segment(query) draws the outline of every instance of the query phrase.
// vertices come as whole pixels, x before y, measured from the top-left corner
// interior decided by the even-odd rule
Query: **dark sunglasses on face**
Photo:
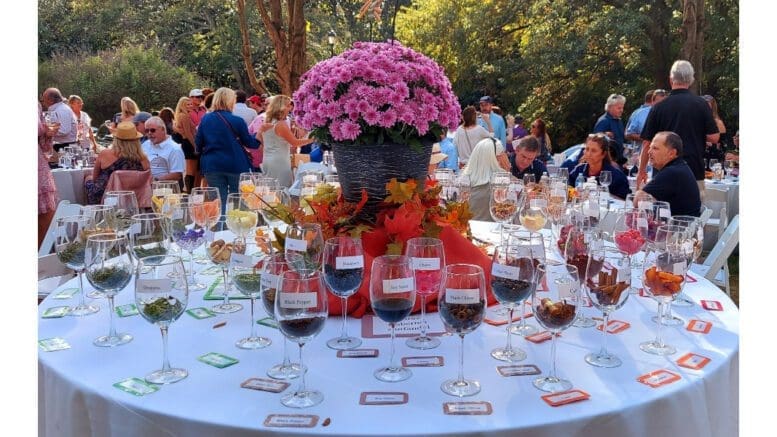
[[[147,128],[146,131],[148,133],[155,133],[156,131],[156,129],[154,128]]]

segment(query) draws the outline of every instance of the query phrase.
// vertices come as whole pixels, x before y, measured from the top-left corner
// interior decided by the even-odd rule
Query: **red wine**
[[[344,269],[336,269],[332,264],[324,264],[325,281],[330,290],[336,295],[340,297],[347,297],[352,295],[361,285],[364,274],[364,268]]]
[[[466,334],[477,328],[481,323],[483,319],[485,306],[485,302],[481,301],[473,304],[454,304],[443,301],[439,306],[439,312],[444,323],[448,329],[458,334]]]
[[[408,299],[400,298],[384,298],[372,302],[372,309],[379,318],[385,322],[390,323],[395,323],[401,321],[410,314],[414,303]]]
[[[319,333],[322,329],[325,323],[326,317],[322,316],[311,317],[283,320],[279,321],[279,327],[282,332],[291,339],[308,339]]]
[[[491,285],[493,292],[498,301],[504,303],[519,303],[530,296],[533,291],[536,287],[536,282],[532,281],[510,279],[492,276]]]

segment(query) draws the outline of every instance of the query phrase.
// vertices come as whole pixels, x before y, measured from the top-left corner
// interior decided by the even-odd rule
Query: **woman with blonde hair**
[[[222,211],[225,207],[228,192],[237,193],[240,173],[249,171],[251,167],[247,153],[244,148],[257,149],[259,145],[257,139],[249,134],[245,121],[241,118],[232,114],[236,99],[235,92],[228,88],[223,87],[214,91],[211,111],[204,115],[200,122],[195,138],[195,151],[199,153],[200,159],[200,169],[210,187],[218,187],[222,203]]]
[[[726,133],[726,128],[724,123],[718,113],[718,105],[715,98],[710,95],[703,95],[702,97],[708,104],[710,108],[717,127],[720,134],[720,138],[719,142],[715,144],[708,142],[706,143],[704,160],[716,159],[722,162],[725,158],[726,150],[726,145],[723,138]]]
[[[199,172],[199,158],[194,149],[196,129],[193,121],[190,116],[193,104],[189,97],[184,96],[180,98],[176,106],[173,123],[172,137],[174,141],[180,144],[184,154],[185,160],[185,170],[184,183],[186,192],[191,192],[191,188],[200,186],[201,178]]]
[[[491,178],[494,173],[506,171],[499,165],[500,155],[506,155],[505,150],[500,140],[493,138],[487,138],[479,141],[472,151],[467,164],[464,169],[462,174],[469,176],[471,183],[471,189],[469,201],[470,210],[473,215],[472,220],[493,221],[490,212],[489,199],[490,201],[490,184]]]
[[[132,122],[120,122],[113,135],[114,139],[112,147],[101,151],[96,158],[92,174],[88,176],[84,184],[87,198],[87,204],[100,204],[108,181],[114,170],[132,170],[141,171],[150,169],[150,162],[141,147],[139,139],[142,135],[138,132]]]
[[[315,140],[311,138],[299,139],[294,136],[288,121],[288,116],[291,109],[291,98],[284,95],[277,95],[270,98],[265,115],[265,121],[260,128],[258,135],[263,147],[263,154],[262,171],[266,176],[276,178],[280,186],[287,188],[291,186],[293,179],[291,167],[291,155],[297,152],[297,148],[310,144]]]
[[[73,112],[78,122],[77,126],[78,130],[78,142],[80,147],[84,150],[91,150],[95,152],[97,151],[97,144],[91,128],[91,117],[86,112],[82,110],[84,103],[82,98],[77,95],[70,95],[67,101]]]

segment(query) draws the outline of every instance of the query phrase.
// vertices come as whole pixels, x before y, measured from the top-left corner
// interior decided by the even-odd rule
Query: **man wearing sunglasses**
[[[179,144],[173,141],[171,137],[167,134],[164,121],[158,117],[151,117],[145,123],[145,129],[148,140],[142,143],[142,147],[150,162],[151,173],[154,180],[175,180],[181,183],[184,169],[185,158],[182,150]]]

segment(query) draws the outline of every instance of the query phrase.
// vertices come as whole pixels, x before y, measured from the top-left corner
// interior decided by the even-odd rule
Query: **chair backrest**
[[[67,200],[62,200],[58,205],[54,215],[39,250],[38,256],[43,257],[53,252],[55,241],[55,232],[57,219],[63,217],[78,215],[81,213],[82,205],[71,202]]]
[[[726,227],[725,231],[703,263],[704,266],[710,267],[705,277],[710,280],[714,279],[718,272],[724,265],[738,243],[739,216],[737,214],[731,221],[729,225]]]
[[[700,216],[700,220],[702,227],[706,225],[711,216],[712,216],[713,210],[704,205],[702,205],[701,213]]]
[[[151,185],[152,177],[150,170],[143,171],[127,170],[116,170],[110,176],[105,188],[105,192],[112,191],[118,191],[122,190],[135,192],[139,208],[152,208],[152,203],[151,199],[152,193]]]
[[[308,170],[316,171],[320,171],[324,173],[324,175],[328,175],[329,171],[328,167],[318,162],[307,162],[301,164],[294,173],[294,180],[292,184],[289,189],[289,193],[292,195],[297,196],[299,195],[302,183],[301,178],[301,173]]]

